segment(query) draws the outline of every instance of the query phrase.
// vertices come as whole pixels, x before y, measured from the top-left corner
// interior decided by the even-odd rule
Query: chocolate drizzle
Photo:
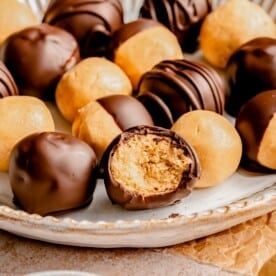
[[[171,113],[173,120],[177,120],[181,115],[189,111],[198,109],[209,110],[222,114],[224,110],[224,89],[222,81],[217,73],[212,68],[200,63],[186,60],[176,60],[170,61],[166,60],[159,63],[150,71],[144,74],[138,86],[138,98],[147,106],[147,96],[152,102],[153,98],[149,96],[149,92],[160,98],[163,103],[166,104]],[[156,125],[161,121],[159,114],[152,114]],[[168,127],[168,125],[160,125],[164,127]]]
[[[50,24],[63,28],[73,34],[77,40],[80,48],[81,56],[84,58],[90,56],[105,56],[112,33],[123,24],[123,10],[120,0],[114,0],[53,0],[50,4],[44,16],[43,21]]]
[[[176,35],[183,50],[183,51],[192,52],[196,50],[198,44],[197,40],[199,33],[201,24],[206,16],[212,9],[210,0],[194,0],[190,1],[184,0],[145,0],[140,12],[140,16],[144,18],[149,18],[158,21],[163,24],[168,28]]]
[[[2,98],[8,96],[18,95],[18,90],[15,82],[12,76],[5,65],[0,60],[0,98]]]

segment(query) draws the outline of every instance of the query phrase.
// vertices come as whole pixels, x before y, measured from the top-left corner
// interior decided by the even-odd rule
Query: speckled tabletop
[[[21,275],[34,272],[52,270],[68,270],[93,272],[99,275],[191,275],[257,275],[264,263],[276,253],[276,211],[239,225],[228,230],[208,237],[187,243],[164,248],[148,249],[103,249],[81,248],[51,244],[38,241],[30,240],[0,231],[0,275]]]

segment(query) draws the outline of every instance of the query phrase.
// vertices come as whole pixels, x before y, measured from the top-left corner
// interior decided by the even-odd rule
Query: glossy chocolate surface
[[[238,113],[242,105],[246,103],[249,99],[266,90],[276,89],[276,39],[270,38],[256,38],[243,45],[237,50],[233,54],[230,58],[227,67],[227,76],[229,83],[229,96],[226,105],[226,109],[231,115],[236,116]]]
[[[265,168],[258,162],[257,157],[260,145],[264,134],[272,117],[276,115],[276,90],[271,90],[260,93],[254,97],[249,100],[241,109],[236,119],[235,126],[241,137],[243,145],[243,160],[242,165],[246,168],[253,171],[262,171],[269,170]]]
[[[0,57],[8,68],[13,76],[18,86],[20,94],[35,96],[44,99],[53,99],[57,83],[63,74],[74,66],[80,60],[78,46],[76,41],[71,34],[59,28],[46,24],[42,24],[34,27],[29,27],[11,35],[3,44],[0,51]]]
[[[170,60],[163,61],[156,65],[154,68],[143,75],[138,86],[138,99],[143,96],[143,102],[147,104],[147,98],[151,101],[153,100],[152,95],[148,96],[149,92],[157,96],[168,108],[174,121],[175,121],[183,114],[192,110],[200,109],[209,110],[222,114],[224,110],[224,90],[223,83],[218,73],[208,66],[197,62],[187,61],[189,60]],[[163,125],[164,118],[162,119],[159,112],[151,114],[155,123],[161,122],[160,126],[165,127],[171,127],[167,125]],[[162,116],[166,113],[169,115],[167,119],[166,123],[171,121],[170,116],[166,110]]]
[[[155,94],[148,91],[144,91],[142,95],[137,96],[137,99],[142,103],[152,116],[154,120],[154,125],[159,126],[161,126],[165,128],[170,128],[172,125],[174,121],[172,115],[172,114],[168,107],[163,101],[160,97]]]
[[[14,201],[24,210],[30,213],[36,213],[41,215],[73,209],[87,205],[91,202],[96,183],[97,163],[96,156],[92,148],[82,141],[68,134],[53,132],[44,132],[30,135],[20,141],[13,150],[10,158],[9,173],[11,187],[14,195]]]
[[[137,126],[127,130],[113,140],[105,153],[104,160],[104,169],[105,173],[104,178],[107,193],[110,199],[113,203],[121,205],[124,208],[132,210],[155,208],[172,204],[190,194],[194,185],[194,184],[201,174],[201,168],[196,154],[192,148],[184,139],[168,129],[150,126]],[[158,142],[165,138],[169,138],[172,145],[183,150],[183,154],[191,158],[192,162],[188,171],[183,170],[182,176],[177,188],[173,191],[161,193],[151,194],[147,196],[143,196],[137,192],[125,189],[124,183],[119,183],[113,178],[111,165],[114,153],[119,147],[134,136],[138,136],[142,139],[148,135],[153,135],[151,134],[158,136],[155,141],[158,145]],[[128,156],[132,156],[131,151]],[[132,168],[126,167],[126,170]],[[151,160],[147,161],[151,163]],[[169,171],[165,173],[170,173]]]
[[[151,116],[144,106],[136,99],[134,97],[125,95],[112,95],[108,96],[98,99],[97,102],[111,115],[112,115],[119,128],[123,131],[131,127],[139,125],[153,125],[153,122]]]
[[[4,62],[0,61],[0,98],[2,98],[8,96],[18,95],[18,89],[16,84],[12,76],[7,68],[3,63]]]
[[[198,38],[201,25],[203,21],[207,15],[212,9],[210,0],[194,0],[190,1],[184,0],[145,0],[140,12],[140,16],[144,18],[148,18],[153,19],[163,24],[173,32],[176,36],[184,52],[193,52],[197,49],[198,43]]]
[[[43,22],[60,27],[70,32],[77,39],[80,49],[81,55],[83,58],[91,56],[105,56],[110,40],[112,33],[120,27],[123,23],[123,9],[120,0],[62,0],[64,1],[56,0],[52,0],[44,16]]]

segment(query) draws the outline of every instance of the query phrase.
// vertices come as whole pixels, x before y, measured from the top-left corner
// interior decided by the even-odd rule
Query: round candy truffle
[[[12,96],[10,97],[5,97],[0,99],[0,167],[0,171],[6,171],[8,168],[8,162],[10,155],[10,153],[15,144],[24,137],[32,133],[40,131],[54,131],[55,127],[53,119],[51,114],[49,110],[45,104],[39,99],[34,97],[26,96]]]
[[[140,125],[153,125],[152,118],[145,108],[138,100],[131,96],[123,95],[110,95],[91,102],[87,105],[80,109],[78,114],[73,123],[72,130],[73,135],[85,141],[94,148],[98,158],[100,160],[104,151],[115,137],[128,128]]]
[[[260,93],[248,101],[241,109],[236,120],[236,128],[240,135],[243,143],[243,156],[244,156],[242,164],[247,168],[251,170],[263,170],[266,168],[276,171],[276,90],[271,90]]]
[[[113,140],[105,153],[104,160],[104,170],[105,174],[104,178],[107,194],[112,202],[120,205],[124,208],[133,210],[155,208],[172,204],[190,194],[195,183],[198,179],[200,175],[200,167],[196,153],[190,145],[182,138],[170,130],[158,127],[142,126],[138,126],[127,130]]]
[[[30,135],[21,140],[14,148],[11,154],[9,169],[9,175],[11,187],[14,195],[14,201],[24,210],[30,213],[35,213],[44,215],[55,212],[65,211],[84,206],[91,202],[95,187],[97,162],[95,153],[91,147],[82,141],[65,133],[49,132],[43,132]]]
[[[140,11],[140,17],[146,18],[153,19],[163,24],[168,28],[176,35],[181,46],[184,52],[193,52],[197,49],[198,43],[198,38],[201,25],[203,21],[206,16],[212,9],[210,0],[194,0],[190,1],[184,0],[145,0],[143,5]]]
[[[198,156],[202,170],[202,174],[199,180],[194,186],[200,188],[214,186],[222,182],[232,175],[237,169],[241,160],[242,150],[242,143],[238,133],[234,127],[226,118],[221,115],[211,111],[201,110],[195,110],[182,115],[174,124],[171,129],[177,133],[193,146]]]
[[[72,122],[76,116],[79,109],[89,103],[89,102],[108,95],[119,94],[128,95],[132,94],[132,89],[131,82],[121,68],[112,62],[104,58],[96,57],[92,57],[83,60],[67,73],[65,73],[59,82],[57,87],[55,96],[57,105],[62,114],[68,121]]]
[[[30,8],[25,4],[17,0],[1,0],[0,3],[0,44],[2,44],[5,39],[10,35],[15,32],[19,31],[22,29],[30,26],[39,24],[39,21],[34,14]]]
[[[141,77],[141,76],[159,62],[166,59],[177,59],[182,58],[183,54],[180,46],[175,35],[171,31],[161,24],[154,20],[146,19],[139,19],[126,24],[125,24],[114,33],[113,36],[111,46],[111,59],[124,70],[129,77],[135,90]]]
[[[8,96],[18,95],[18,89],[16,84],[14,81],[14,80],[9,71],[4,64],[0,60],[0,98],[2,98]]]
[[[123,9],[120,0],[62,0],[64,1],[56,0],[52,0],[46,12],[43,21],[50,24],[63,28],[73,34],[77,40],[79,45],[82,58],[93,56],[105,56],[110,40],[112,33],[123,24]]]
[[[173,122],[179,118],[183,114],[192,110],[201,109],[213,111],[222,114],[224,110],[224,98],[225,100],[224,86],[221,78],[215,70],[208,66],[203,64],[181,59],[183,60],[166,60],[159,63],[151,70],[145,73],[142,77],[138,87],[138,98],[148,109],[152,116],[155,124],[163,127],[170,128]]]
[[[213,65],[220,68],[225,68],[228,60],[232,53],[243,44],[250,40],[261,36],[276,37],[276,26],[273,20],[260,5],[248,0],[228,0],[208,15],[203,22],[200,32],[200,46],[203,54],[207,61],[208,61]]]
[[[249,99],[266,90],[276,89],[276,39],[264,37],[260,37],[252,40],[244,44],[233,53],[230,58],[227,67],[227,76],[229,84],[229,96],[226,103],[226,109],[231,115],[236,116],[242,105],[246,103]]]
[[[62,75],[76,64],[79,60],[79,52],[77,42],[71,34],[59,28],[44,24],[30,27],[13,34],[5,41],[0,50],[0,57],[6,65],[15,79],[21,95],[22,94],[34,96],[44,99],[54,99],[54,94],[56,85]]]

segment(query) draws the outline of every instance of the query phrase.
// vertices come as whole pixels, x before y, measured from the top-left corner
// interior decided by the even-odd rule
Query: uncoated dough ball
[[[241,45],[254,38],[262,36],[272,37],[276,38],[276,26],[273,20],[265,11],[262,7],[248,0],[228,0],[207,16],[203,23],[200,33],[200,45],[204,56],[208,62],[217,67],[224,68],[231,54]]]
[[[223,116],[211,111],[203,110],[196,110],[184,114],[175,122],[171,129],[181,136],[192,145],[196,152],[200,162],[202,170],[201,178],[196,182],[195,187],[200,188],[214,186],[224,181],[235,172],[239,165],[242,153],[242,144],[240,136],[232,124],[225,118]]]
[[[56,91],[56,103],[61,113],[68,121],[72,122],[78,113],[79,109],[87,104],[91,101],[98,99],[98,98],[114,94],[130,95],[132,92],[132,87],[130,81],[124,72],[114,63],[104,58],[96,57],[92,57],[83,60],[79,63],[71,70],[64,74],[58,84]]]
[[[163,25],[154,20],[146,19],[139,19],[126,24],[125,24],[113,34],[113,40],[111,44],[111,52],[112,60],[126,72],[132,83],[134,89],[136,89],[142,75],[149,70],[155,65],[163,60],[181,59],[183,56],[180,45],[175,35]]]
[[[39,99],[34,97],[28,96],[11,96],[0,99],[0,167],[0,171],[6,171],[8,168],[8,163],[11,151],[14,146],[17,142],[23,138],[28,135],[36,132],[47,131],[54,131],[55,127],[53,119],[51,114],[49,110],[45,104]]]
[[[26,27],[27,27],[38,24],[39,22],[38,18],[36,18],[36,17],[30,8],[25,4],[21,3],[17,0],[1,0],[0,3],[0,44],[11,34],[20,30]]]

